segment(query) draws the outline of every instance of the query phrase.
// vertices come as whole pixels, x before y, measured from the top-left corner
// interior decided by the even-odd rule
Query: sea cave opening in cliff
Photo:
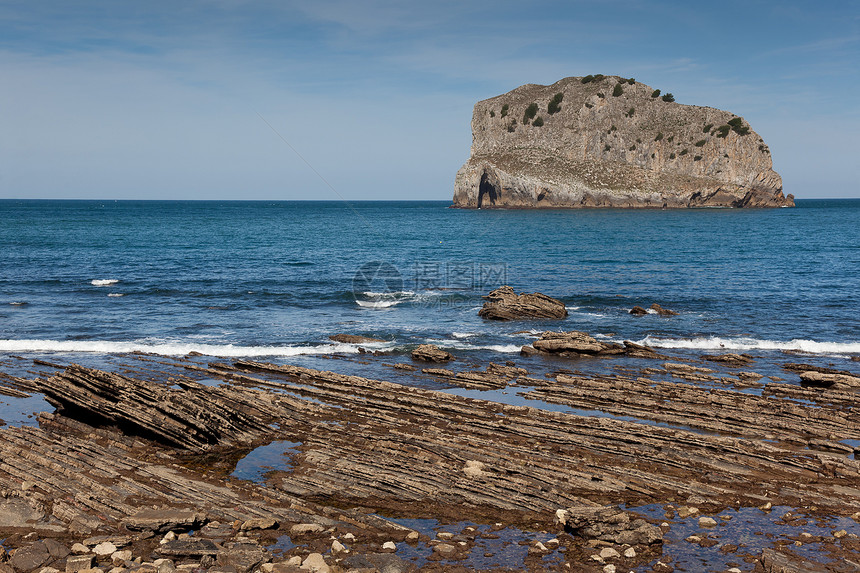
[[[494,184],[489,181],[489,174],[485,171],[482,175],[479,187],[478,199],[477,200],[477,208],[482,208],[484,197],[486,194],[489,198],[491,205],[495,205],[497,199],[501,194],[501,190]]]

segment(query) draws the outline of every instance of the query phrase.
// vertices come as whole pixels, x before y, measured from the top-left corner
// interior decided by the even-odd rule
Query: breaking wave
[[[358,353],[357,345],[335,343],[312,346],[246,346],[192,343],[178,343],[168,342],[160,343],[138,342],[90,341],[24,340],[0,340],[0,352],[42,352],[119,354],[135,352],[141,352],[172,356],[182,356],[194,352],[210,356],[231,357],[287,357],[301,355],[340,353]]]
[[[90,281],[90,285],[91,284],[98,287],[107,286],[115,284],[120,281],[116,279],[95,279]]]
[[[860,342],[823,342],[801,339],[794,339],[790,341],[779,341],[742,337],[738,338],[702,337],[687,339],[662,339],[649,336],[639,341],[639,343],[658,348],[672,348],[706,350],[735,350],[744,351],[748,350],[797,351],[815,354],[849,354],[860,353]]]

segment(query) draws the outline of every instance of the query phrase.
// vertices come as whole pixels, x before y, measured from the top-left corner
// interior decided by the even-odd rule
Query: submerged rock
[[[487,300],[478,314],[480,317],[493,320],[511,320],[535,318],[540,319],[561,319],[566,317],[568,313],[563,302],[540,293],[522,293],[517,295],[511,286],[502,286],[492,291],[483,298]]]
[[[565,78],[549,86],[529,84],[475,104],[471,125],[473,140],[470,157],[456,175],[453,205],[464,208],[638,207],[643,208],[710,207],[778,207],[794,205],[793,196],[783,196],[781,177],[773,169],[769,148],[742,118],[716,108],[677,104],[669,93],[657,98],[658,91],[633,79],[601,75]]]
[[[342,333],[329,336],[329,339],[335,342],[354,344],[358,344],[377,343],[386,342],[385,340],[368,337],[359,335],[343,334]]]

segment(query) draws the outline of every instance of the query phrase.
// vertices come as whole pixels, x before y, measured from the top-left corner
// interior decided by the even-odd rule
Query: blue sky
[[[598,73],[623,75],[675,94],[677,101],[726,109],[746,118],[768,143],[786,192],[801,197],[860,197],[860,3],[854,1],[638,1],[634,0],[423,2],[320,0],[312,2],[221,0],[170,2],[0,0],[0,198],[380,199],[451,199],[455,172],[468,157],[471,138],[469,124],[474,103],[526,83],[550,84],[564,77]]]

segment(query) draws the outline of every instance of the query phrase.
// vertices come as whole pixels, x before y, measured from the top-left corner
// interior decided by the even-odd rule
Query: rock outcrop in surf
[[[699,207],[771,207],[794,206],[793,195],[783,196],[781,176],[773,170],[769,147],[742,117],[715,108],[677,104],[672,96],[631,79],[603,75],[565,78],[549,86],[529,84],[475,104],[472,122],[473,143],[470,158],[457,173],[452,206],[466,208],[500,208],[619,207],[658,208]]]

